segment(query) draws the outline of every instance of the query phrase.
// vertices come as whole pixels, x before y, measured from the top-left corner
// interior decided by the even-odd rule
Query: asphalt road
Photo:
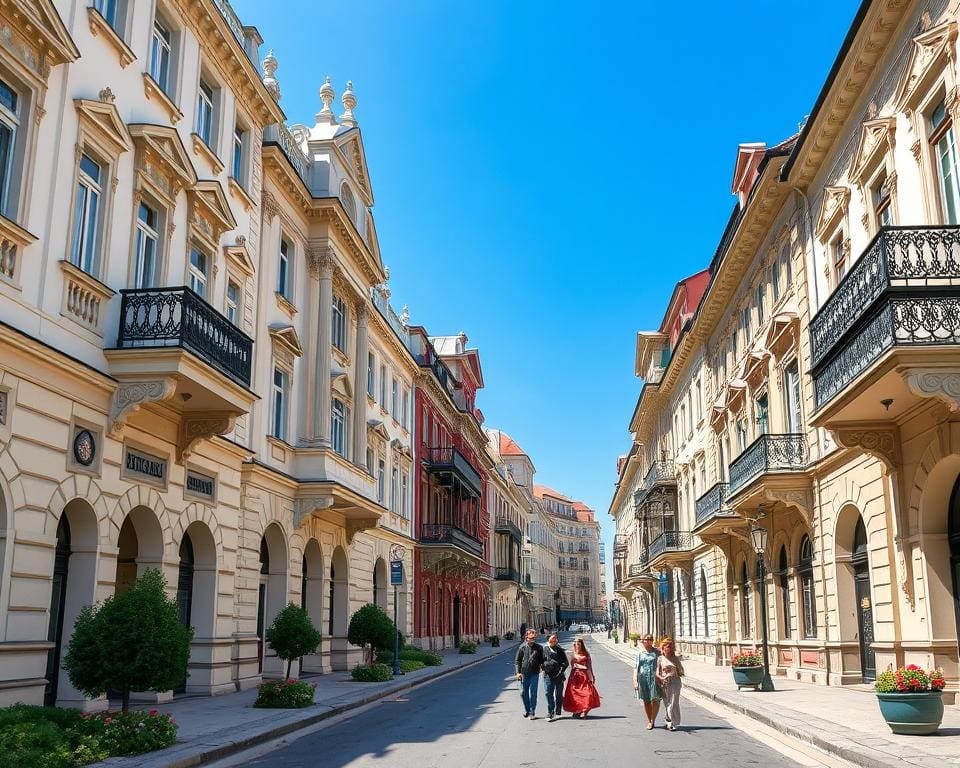
[[[512,678],[512,654],[504,654],[459,673],[406,693],[325,729],[307,735],[282,748],[244,764],[253,768],[546,768],[620,765],[681,766],[685,768],[738,768],[757,765],[766,768],[795,768],[798,764],[747,736],[725,721],[685,701],[683,724],[675,733],[664,730],[661,720],[653,731],[646,731],[642,708],[632,692],[629,667],[594,644],[594,668],[603,703],[586,721],[565,718],[548,723],[542,683],[540,688],[536,722],[523,719],[518,683]]]

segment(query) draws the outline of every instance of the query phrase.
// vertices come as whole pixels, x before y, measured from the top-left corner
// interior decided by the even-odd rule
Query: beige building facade
[[[760,642],[761,601],[766,600],[773,666],[778,674],[823,684],[867,683],[891,663],[944,668],[948,694],[957,694],[960,537],[956,311],[960,286],[955,134],[958,4],[942,2],[864,2],[811,115],[798,135],[778,146],[740,145],[732,188],[738,199],[693,318],[679,333],[666,332],[663,356],[638,345],[638,373],[645,381],[632,425],[635,447],[620,463],[617,489],[610,511],[617,520],[615,583],[630,620],[647,629],[676,634],[686,654],[725,664],[732,651]],[[678,503],[690,535],[667,560],[654,563],[629,497],[651,460],[648,443],[668,428],[674,434],[666,458],[687,468],[677,472]],[[692,456],[676,438],[684,431],[685,385],[694,386]],[[749,533],[755,525],[767,530],[763,579]]]
[[[305,672],[348,668],[360,655],[345,638],[349,615],[366,601],[395,609],[387,562],[400,555],[412,584],[411,421],[415,364],[404,343],[405,320],[390,309],[372,215],[373,198],[349,84],[342,95],[343,113],[333,116],[334,88],[324,83],[315,125],[286,129],[274,56],[258,62],[259,36],[223,2],[71,3],[39,1],[0,8],[5,35],[0,50],[0,138],[6,158],[0,206],[0,540],[0,704],[24,701],[101,708],[72,688],[59,664],[79,608],[115,593],[147,568],[160,567],[195,633],[184,691],[204,695],[236,690],[283,671],[259,639],[277,611],[291,600],[305,606],[324,637],[316,655],[302,660]],[[398,591],[399,626],[411,633],[411,586]]]

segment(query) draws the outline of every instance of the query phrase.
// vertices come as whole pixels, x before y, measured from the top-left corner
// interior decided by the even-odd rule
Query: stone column
[[[333,275],[334,261],[331,249],[327,248],[320,253],[318,260],[319,284],[319,301],[318,326],[315,333],[316,349],[317,383],[315,393],[315,408],[313,416],[313,434],[322,446],[331,446],[331,430],[330,417],[332,401],[331,397],[332,327]]]
[[[305,444],[316,445],[319,440],[319,431],[315,428],[317,405],[317,373],[319,365],[318,357],[320,353],[319,344],[306,344],[303,361],[305,384],[302,411],[303,419],[299,424],[298,429]],[[304,325],[305,335],[318,339],[321,319],[320,289],[319,285],[322,250],[309,250],[307,256],[307,264],[309,273],[306,320]]]
[[[362,298],[359,298],[356,312],[357,320],[356,349],[354,367],[355,380],[354,385],[353,440],[353,463],[359,466],[365,466],[367,444],[366,421],[366,380],[368,348],[368,310]]]

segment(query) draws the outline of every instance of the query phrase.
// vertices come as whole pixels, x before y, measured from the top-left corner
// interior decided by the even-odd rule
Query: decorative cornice
[[[115,438],[120,435],[129,415],[138,410],[146,403],[163,401],[172,398],[176,389],[176,381],[170,377],[161,379],[124,382],[119,385],[112,398],[109,419],[109,433]]]
[[[936,398],[945,403],[951,412],[955,413],[960,412],[960,367],[928,368],[920,368],[909,367],[898,370],[911,392],[918,396],[926,398]]]
[[[886,424],[880,425],[861,425],[846,427],[829,427],[836,444],[846,448],[859,449],[873,456],[881,461],[890,472],[899,468],[901,461],[899,435],[897,429]]]
[[[236,418],[235,414],[208,412],[203,412],[202,415],[184,415],[181,421],[178,438],[177,453],[177,461],[182,464],[191,455],[196,444],[202,440],[229,433],[233,430]]]

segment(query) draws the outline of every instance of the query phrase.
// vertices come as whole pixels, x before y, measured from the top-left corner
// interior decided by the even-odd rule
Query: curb
[[[190,749],[190,742],[174,745],[158,752],[126,757],[113,757],[93,765],[105,768],[126,768],[134,766],[147,766],[151,768],[193,768],[227,757],[263,743],[289,734],[386,698],[392,695],[434,682],[500,656],[514,649],[513,644],[496,652],[447,669],[370,694],[351,702],[335,706],[295,721],[279,724],[267,730],[223,744]],[[170,753],[169,760],[163,760],[163,752],[174,753],[178,751],[190,753],[179,756]],[[224,729],[209,736],[213,738],[230,729]]]
[[[851,740],[847,745],[823,737],[818,730],[794,724],[799,723],[813,724],[817,719],[786,708],[779,709],[780,713],[789,713],[788,717],[777,717],[769,714],[761,708],[754,707],[735,699],[728,694],[694,678],[686,677],[683,687],[731,710],[771,727],[780,732],[816,747],[826,753],[842,759],[861,768],[902,768],[910,763],[887,757],[885,752]],[[603,648],[628,665],[630,661],[616,646],[612,647],[607,643],[602,643]],[[863,752],[874,752],[878,757]],[[930,755],[931,759],[937,760],[936,756]]]

